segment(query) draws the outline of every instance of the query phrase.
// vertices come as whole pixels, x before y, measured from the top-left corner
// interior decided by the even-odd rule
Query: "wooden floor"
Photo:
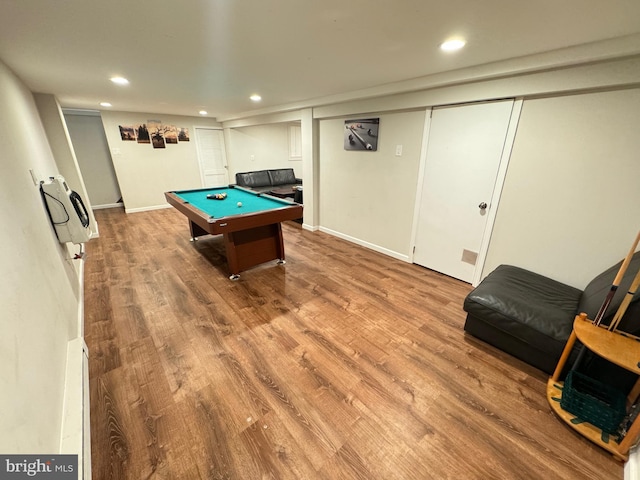
[[[582,438],[555,417],[545,399],[546,375],[464,334],[462,303],[471,286],[415,265],[407,264],[319,232],[306,232],[294,223],[283,225],[288,264],[278,267],[275,262],[246,271],[237,282],[228,281],[222,241],[220,237],[205,237],[191,244],[186,219],[172,209],[126,215],[119,209],[96,211],[101,237],[88,243],[85,276],[86,339],[90,352],[92,466],[94,479],[385,479],[621,479],[623,464]]]

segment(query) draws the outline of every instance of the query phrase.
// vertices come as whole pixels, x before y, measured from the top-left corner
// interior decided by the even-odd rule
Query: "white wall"
[[[86,188],[91,204],[94,208],[106,205],[112,205],[117,203],[121,196],[102,122],[99,112],[94,115],[84,114],[74,114],[65,112],[64,116],[80,169],[82,173]]]
[[[640,227],[640,190],[637,183],[640,176],[640,138],[637,128],[640,123],[640,89],[620,90],[525,99],[522,113],[483,272],[484,277],[502,262],[517,265],[581,288],[595,275],[624,257]],[[424,111],[381,114],[379,153],[343,151],[342,134],[345,119],[365,115],[361,113],[320,120],[319,163],[320,228],[399,258],[411,255],[411,231],[421,140]],[[404,144],[403,157],[394,157],[395,144]],[[365,109],[368,104],[360,103],[352,108]],[[338,105],[335,110],[344,111],[345,105]],[[371,106],[380,101],[372,99]]]
[[[345,118],[321,120],[319,128],[319,217],[321,228],[339,235],[353,239],[400,258],[407,258],[410,252],[411,232],[425,116],[425,111],[399,113],[371,114],[366,118],[380,117],[378,151],[345,151],[344,143]],[[395,155],[397,145],[402,145],[402,156]]]
[[[221,127],[218,123],[211,119],[160,114],[102,111],[101,114],[105,132],[126,211],[133,212],[166,206],[164,192],[174,190],[199,188],[202,186],[195,139],[195,126]],[[140,144],[135,141],[123,141],[120,135],[119,126],[135,126],[139,124],[146,124],[150,120],[160,120],[163,124],[189,128],[190,141],[167,145],[162,149],[154,149],[151,144]]]
[[[64,391],[67,342],[77,334],[78,294],[76,273],[66,249],[59,244],[47,215],[38,189],[32,181],[29,169],[33,169],[41,179],[58,173],[33,97],[23,83],[0,61],[0,156],[2,167],[0,178],[0,223],[3,227],[0,233],[0,305],[2,332],[0,338],[0,451],[4,453],[57,453],[60,445],[62,405]]]
[[[302,178],[302,161],[289,161],[289,142],[288,123],[278,123],[274,124],[251,126],[228,129],[225,137],[231,183],[235,182],[235,173],[267,169],[288,168],[293,168],[297,178]]]
[[[513,150],[484,270],[485,275],[502,263],[518,265],[581,288],[593,277],[625,256],[640,227],[640,95],[640,88],[617,91],[528,100],[524,103]]]

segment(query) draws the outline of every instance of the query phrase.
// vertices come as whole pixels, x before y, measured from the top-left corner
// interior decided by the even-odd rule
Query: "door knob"
[[[478,205],[478,208],[482,209],[486,209],[488,205],[487,204],[486,202],[483,202]]]

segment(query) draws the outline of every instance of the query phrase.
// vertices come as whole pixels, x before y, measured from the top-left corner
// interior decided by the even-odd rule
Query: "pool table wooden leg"
[[[232,280],[236,280],[239,278],[240,268],[238,262],[238,251],[237,251],[233,232],[223,235],[224,241],[228,267],[230,275],[229,278]]]
[[[191,237],[191,241],[195,241],[199,236],[209,235],[209,233],[201,227],[190,220],[189,222]]]
[[[281,223],[276,223],[277,231],[277,238],[276,242],[278,258],[278,264],[286,264],[283,236],[282,232]]]

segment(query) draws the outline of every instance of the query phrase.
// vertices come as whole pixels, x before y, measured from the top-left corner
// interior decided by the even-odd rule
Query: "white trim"
[[[286,109],[291,111],[278,111],[270,112],[266,111],[262,113],[251,113],[247,115],[242,115],[235,118],[230,118],[222,124],[224,129],[231,128],[235,128],[260,125],[274,123],[285,123],[297,121],[301,121],[302,117],[301,110],[305,108],[301,106],[288,109]]]
[[[514,143],[523,103],[523,98],[518,98],[514,102],[499,166],[489,208],[482,239],[478,254],[472,279],[472,286],[477,286],[481,280],[492,233],[505,180],[509,162]]]
[[[159,205],[146,207],[133,208],[135,209],[129,209],[125,208],[125,213],[129,214],[132,213],[137,213],[147,211],[151,211],[160,209],[171,208],[171,205],[167,204],[163,205]]]
[[[225,129],[221,126],[223,125],[218,125],[214,126],[205,124],[197,124],[199,125],[194,124],[193,127],[194,130],[198,128],[210,129],[223,130]],[[191,141],[191,140],[192,139],[188,140]]]
[[[100,110],[85,109],[63,108],[62,107],[62,111],[64,115],[68,115],[89,116],[100,117],[101,115]]]
[[[92,232],[91,231],[90,239],[97,238],[99,238],[99,225],[97,221],[95,221],[93,225]]]
[[[80,259],[79,257],[78,273],[77,271],[79,288],[78,297],[77,326],[77,333],[78,337],[84,338],[84,273],[85,265],[84,254],[83,252]]]
[[[93,205],[92,208],[94,210],[104,209],[115,208],[124,208],[124,204],[122,203],[111,203],[113,204]]]
[[[67,360],[65,377],[60,444],[60,454],[78,454],[78,479],[90,478],[90,441],[89,404],[88,355],[88,349],[84,341],[80,336],[68,342],[67,349]],[[87,467],[89,472],[87,476]]]
[[[90,411],[90,392],[89,369],[89,351],[87,346],[83,339],[83,358],[82,362],[83,366],[83,398],[82,402],[83,412],[83,441],[82,466],[79,466],[79,478],[86,480],[91,480],[92,476],[91,447],[91,434]],[[80,465],[80,456],[79,463]]]
[[[428,140],[430,131],[432,111],[432,107],[425,110],[425,121],[423,131],[420,155],[419,171],[417,178],[416,193],[410,242],[409,255],[408,257],[411,263],[414,263],[414,251],[416,243],[420,207],[422,200],[423,186],[426,161],[428,146]]]
[[[309,231],[314,232],[319,230],[319,228],[320,227],[311,225],[304,223],[303,222],[302,227],[303,229]]]
[[[318,227],[321,232],[329,234],[375,251],[397,259],[405,262],[410,263],[409,257],[408,256],[362,240],[344,234],[324,227]]]
[[[88,361],[88,348],[83,338],[84,332],[84,259],[81,259],[78,268],[78,281],[79,289],[77,319],[77,337],[68,342],[65,374],[59,449],[59,454],[78,454],[78,479],[91,479],[90,408],[90,399]]]

